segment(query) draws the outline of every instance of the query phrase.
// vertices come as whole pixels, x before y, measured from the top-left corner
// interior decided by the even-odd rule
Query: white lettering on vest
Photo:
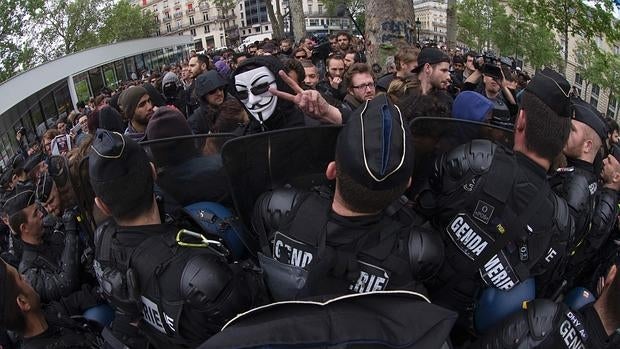
[[[481,255],[482,253],[489,244],[490,238],[472,222],[466,222],[466,216],[458,215],[448,226],[448,232],[451,238],[461,251],[465,253],[472,260]]]
[[[557,252],[552,248],[550,248],[545,259],[546,262],[549,263],[550,263],[557,254]]]
[[[515,276],[511,267],[505,258],[500,259],[499,255],[494,255],[484,266],[481,274],[484,281],[488,284],[502,290],[509,290],[515,286],[519,282]]]
[[[313,259],[313,254],[310,250],[315,250],[310,246],[306,245],[285,235],[280,233],[275,233],[273,245],[273,257],[280,262],[302,268],[305,268]]]
[[[575,329],[571,324],[569,320],[564,320],[560,327],[560,334],[565,344],[567,349],[586,349],[582,342]]]
[[[389,276],[385,270],[381,268],[364,262],[358,261],[360,265],[360,275],[355,283],[350,285],[349,288],[352,291],[358,293],[363,293],[375,291],[381,291],[386,289],[389,280]]]
[[[156,304],[147,298],[143,296],[141,296],[142,303],[143,307],[142,306],[143,319],[153,327],[162,333],[167,334],[162,323],[159,310],[157,304]]]

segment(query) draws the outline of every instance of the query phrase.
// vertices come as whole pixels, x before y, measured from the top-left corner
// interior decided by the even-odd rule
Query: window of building
[[[268,26],[264,26],[264,30],[267,31],[269,31],[269,27]]]
[[[245,35],[246,33],[245,29],[243,30],[242,31],[242,35]]]
[[[256,33],[259,33],[260,31],[260,27],[261,26],[257,27],[254,28]]]
[[[190,25],[194,25],[195,23],[194,17],[192,16],[190,16],[189,19]]]
[[[318,4],[318,14],[322,14],[323,12],[323,6],[322,4]]]
[[[205,25],[204,28],[204,33],[210,33],[210,29],[209,25]]]
[[[196,36],[196,29],[194,28],[193,27],[190,31],[190,33],[192,36]]]
[[[593,94],[590,99],[590,103],[594,108],[598,108],[598,98],[596,98]]]
[[[609,99],[607,115],[608,116],[612,118],[616,118],[615,117],[617,106],[617,99],[613,96],[610,95]]]
[[[203,12],[203,20],[206,21],[204,22],[209,21],[209,17],[207,12]]]
[[[576,73],[575,76],[575,85],[577,85],[581,86],[583,81],[582,82],[582,78],[580,74],[578,73]]]
[[[171,32],[171,25],[170,23],[166,23],[166,28],[167,32]]]
[[[309,22],[309,26],[319,26],[319,20],[317,19],[310,19]]]
[[[594,96],[598,97],[600,93],[600,88],[597,84],[593,84],[592,87],[591,94]]]
[[[312,14],[313,10],[313,5],[310,3],[308,3],[308,14]]]
[[[176,25],[177,29],[181,28],[182,24],[183,23],[179,20],[177,20]]]

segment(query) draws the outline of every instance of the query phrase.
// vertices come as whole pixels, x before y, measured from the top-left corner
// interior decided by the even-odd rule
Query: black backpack
[[[380,291],[362,294],[351,294],[324,301],[295,301],[279,302],[259,307],[239,315],[224,326],[221,332],[215,335],[201,345],[199,349],[230,348],[387,348],[448,348],[448,339],[450,331],[457,318],[456,313],[433,304],[425,297],[415,292],[403,291]]]

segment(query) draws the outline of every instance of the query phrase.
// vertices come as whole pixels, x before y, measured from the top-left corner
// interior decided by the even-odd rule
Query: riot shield
[[[410,125],[415,154],[414,171],[412,185],[409,192],[411,198],[415,197],[433,171],[435,160],[444,153],[475,139],[487,139],[499,144],[512,148],[513,144],[513,131],[486,123],[450,118],[420,117],[413,120]]]
[[[285,129],[235,138],[227,142],[222,149],[222,157],[229,181],[231,193],[238,213],[244,222],[249,226],[255,201],[263,193],[269,190],[289,184],[295,188],[306,189],[328,183],[325,174],[326,167],[334,158],[336,141],[341,126],[331,125]]]

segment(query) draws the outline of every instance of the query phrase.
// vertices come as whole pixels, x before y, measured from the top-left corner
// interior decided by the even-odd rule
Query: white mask
[[[259,67],[239,74],[235,76],[235,86],[238,97],[255,119],[261,123],[265,122],[273,113],[276,107],[278,98],[269,91],[269,87],[277,88],[275,75],[266,67]]]

